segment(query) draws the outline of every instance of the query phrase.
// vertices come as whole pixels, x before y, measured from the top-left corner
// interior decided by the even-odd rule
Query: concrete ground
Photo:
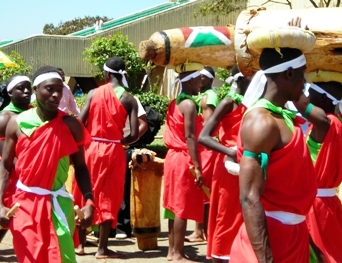
[[[161,218],[161,232],[158,238],[158,248],[154,250],[144,251],[138,250],[137,241],[135,237],[119,240],[114,238],[110,238],[109,243],[109,248],[117,251],[121,253],[122,257],[118,259],[104,259],[98,260],[94,257],[97,247],[89,243],[86,249],[86,255],[82,256],[77,256],[77,262],[80,263],[106,262],[127,263],[147,263],[168,262],[166,258],[168,247],[168,243],[167,230],[168,232],[167,220]],[[12,237],[9,231],[0,245],[0,262],[18,262],[15,255],[12,244]],[[185,252],[189,257],[193,258],[197,257],[196,262],[211,262],[205,258],[206,246],[206,242],[194,243],[189,243],[185,242]],[[195,225],[193,221],[188,221],[187,234],[191,233]]]

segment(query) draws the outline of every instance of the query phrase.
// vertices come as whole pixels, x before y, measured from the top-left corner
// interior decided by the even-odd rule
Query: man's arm
[[[265,211],[261,202],[261,198],[265,185],[264,173],[260,166],[260,159],[242,156],[240,163],[240,173],[239,177],[240,193],[240,201],[242,206],[242,210],[248,236],[259,263],[269,262],[273,262],[272,254],[269,242]],[[269,155],[273,148],[275,148],[280,139],[280,132],[278,126],[273,117],[271,117],[270,113],[263,109],[255,109],[245,116],[243,124],[241,128],[241,138],[244,149],[257,154],[264,152]]]
[[[76,181],[86,203],[86,205],[81,209],[85,216],[85,217],[81,222],[81,226],[85,228],[91,226],[93,219],[94,207],[95,206],[91,205],[93,200],[93,196],[90,177],[88,169],[85,162],[84,155],[84,149],[83,145],[78,145],[79,151],[75,153],[70,156],[72,161],[74,165]],[[83,129],[82,125],[76,118],[72,117],[65,117],[63,120],[66,125],[68,126],[70,131],[74,138],[77,143],[81,143],[83,140]]]
[[[222,153],[226,155],[233,156],[236,154],[236,151],[224,146],[211,137],[211,135],[215,130],[221,121],[224,116],[233,110],[234,106],[234,102],[229,98],[225,98],[227,99],[222,100],[204,126],[200,134],[198,141],[199,143],[212,150]]]
[[[86,123],[88,119],[90,107],[92,97],[94,94],[96,90],[97,89],[93,89],[89,91],[87,97],[85,101],[84,107],[83,107],[79,116],[83,124],[87,124]]]
[[[125,92],[120,100],[127,112],[129,117],[130,127],[130,134],[121,140],[121,143],[125,145],[130,144],[134,142],[138,139],[139,131],[138,127],[139,125],[137,114],[138,112],[138,107],[137,102],[132,95],[127,92]]]
[[[196,106],[193,101],[188,99],[184,99],[178,106],[180,111],[184,117],[184,125],[185,137],[188,148],[189,153],[191,158],[194,165],[194,169],[196,174],[196,180],[195,182],[198,187],[200,187],[204,184],[201,165],[198,153],[197,146],[197,139],[195,135],[196,133],[196,121],[197,113]]]
[[[293,102],[296,107],[301,114],[306,117],[309,122],[313,124],[313,128],[311,133],[310,136],[313,140],[319,143],[323,142],[328,131],[330,127],[330,120],[327,116],[323,109],[319,108],[320,107],[313,106],[311,110],[309,114],[305,114],[305,112],[310,104],[310,100],[303,94],[297,102]]]
[[[6,131],[6,127],[10,119],[14,114],[9,112],[2,112],[0,115],[0,137],[5,137]],[[0,156],[2,155],[2,151],[4,144],[4,140],[0,140]]]
[[[6,215],[8,208],[4,207],[3,202],[2,202],[6,187],[8,183],[10,178],[11,172],[14,166],[13,162],[15,157],[15,146],[17,142],[17,136],[18,126],[16,122],[16,115],[14,115],[9,121],[6,128],[6,137],[2,155],[2,159],[0,163],[0,225],[3,227],[8,228],[9,224],[9,219]]]

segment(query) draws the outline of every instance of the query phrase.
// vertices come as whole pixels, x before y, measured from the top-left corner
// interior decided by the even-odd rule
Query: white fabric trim
[[[182,83],[188,81],[193,78],[195,78],[201,75],[200,71],[195,71],[195,72],[181,79],[180,78],[176,79],[172,86],[172,90],[178,82],[179,83],[180,83],[179,95],[182,91]]]
[[[342,100],[339,100],[337,99],[333,96],[317,85],[313,83],[310,83],[310,89],[312,89],[321,94],[326,94],[327,97],[331,100],[333,105],[337,105],[338,103],[340,113],[342,113]]]
[[[226,169],[231,175],[235,175],[238,176],[240,171],[240,165],[231,160],[226,160],[224,163],[224,165]]]
[[[218,256],[214,254],[211,254],[211,257],[214,258],[226,260],[230,260],[230,256]]]
[[[243,104],[248,108],[254,104],[260,97],[263,94],[264,90],[267,80],[265,74],[278,73],[285,71],[289,68],[291,67],[295,69],[303,66],[306,64],[306,60],[304,54],[302,54],[302,55],[294,59],[280,64],[267,69],[263,71],[261,70],[257,72],[256,73],[251,82],[246,92],[242,101],[242,105]]]
[[[58,74],[60,73],[54,72],[47,72],[49,73],[44,73],[36,77],[34,81],[32,86],[37,86],[44,81],[49,79],[53,79],[55,78],[59,79],[63,81],[60,75]]]
[[[16,187],[21,190],[25,192],[32,193],[39,195],[52,195],[53,205],[53,207],[56,213],[70,233],[70,229],[65,215],[58,202],[57,197],[59,196],[67,198],[74,200],[72,195],[66,191],[66,190],[65,186],[56,191],[51,191],[43,188],[37,187],[29,187],[25,185],[19,180],[17,181]]]
[[[91,138],[95,141],[106,142],[114,143],[118,143],[118,144],[122,142],[119,140],[111,140],[103,138],[97,137],[93,137]]]
[[[204,75],[209,78],[212,79],[214,79],[214,77],[208,70],[204,69],[203,68],[200,72],[200,74]]]
[[[317,191],[317,195],[315,196],[320,197],[331,197],[336,196],[336,189],[334,188],[318,188]]]
[[[31,83],[30,79],[26,76],[16,76],[7,86],[7,91],[10,92],[15,86],[21,82],[27,81],[28,82],[31,84]]]
[[[238,88],[237,83],[238,78],[240,77],[244,77],[244,75],[240,72],[238,73],[233,76],[228,77],[225,81],[227,83],[231,85],[230,90],[230,92],[236,92],[237,88]]]
[[[121,69],[118,71],[116,71],[110,68],[104,64],[103,69],[108,72],[120,74],[122,75],[122,83],[125,87],[129,88],[127,80],[125,76],[126,72],[127,73],[125,70],[121,70]]]
[[[266,216],[273,218],[279,221],[284,224],[289,225],[294,225],[299,224],[305,221],[306,217],[303,215],[288,212],[280,211],[265,211]]]

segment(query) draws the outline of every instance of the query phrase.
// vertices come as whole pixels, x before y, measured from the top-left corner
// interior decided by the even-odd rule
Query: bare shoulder
[[[189,113],[195,110],[196,112],[196,106],[195,102],[189,99],[185,99],[183,100],[178,104],[178,108],[183,115],[188,112]]]
[[[69,116],[65,116],[64,118],[63,116],[63,121],[68,127],[71,133],[77,142],[82,140],[83,138],[83,126],[80,121],[75,118],[76,117]]]
[[[275,119],[269,111],[263,108],[255,108],[250,111],[245,115],[241,129],[241,136],[244,147],[252,151],[259,152],[263,152],[270,153],[272,150],[278,143],[280,139],[280,132],[279,127]]]

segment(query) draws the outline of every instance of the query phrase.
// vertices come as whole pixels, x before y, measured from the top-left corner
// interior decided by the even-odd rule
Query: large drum
[[[139,50],[140,56],[145,60],[152,60],[156,65],[163,66],[175,66],[187,62],[197,62],[205,65],[226,68],[230,68],[235,62],[234,37],[234,25],[229,25],[227,26],[215,27],[211,26],[201,27],[190,27],[178,28],[155,32],[149,39],[140,43]]]
[[[160,232],[160,203],[161,189],[164,161],[165,160],[155,157],[153,161],[147,162],[133,168],[131,175],[132,180],[131,187],[131,222],[134,234],[137,238],[138,248],[142,250],[152,250],[158,248],[157,239]]]
[[[311,8],[313,9],[293,10],[295,9],[285,10],[254,10],[241,12],[237,19],[236,24],[234,43],[237,56],[237,60],[240,71],[245,75],[251,75],[259,69],[259,54],[248,49],[246,45],[246,39],[249,33],[258,28],[266,27],[269,28],[285,27],[292,18],[300,17],[302,20],[302,26],[308,26],[309,30],[315,34],[316,38],[316,44],[314,49],[306,54],[307,64],[307,72],[317,71],[315,70],[335,71],[342,72],[342,27],[340,23],[333,23],[330,21],[341,21],[342,8]]]

